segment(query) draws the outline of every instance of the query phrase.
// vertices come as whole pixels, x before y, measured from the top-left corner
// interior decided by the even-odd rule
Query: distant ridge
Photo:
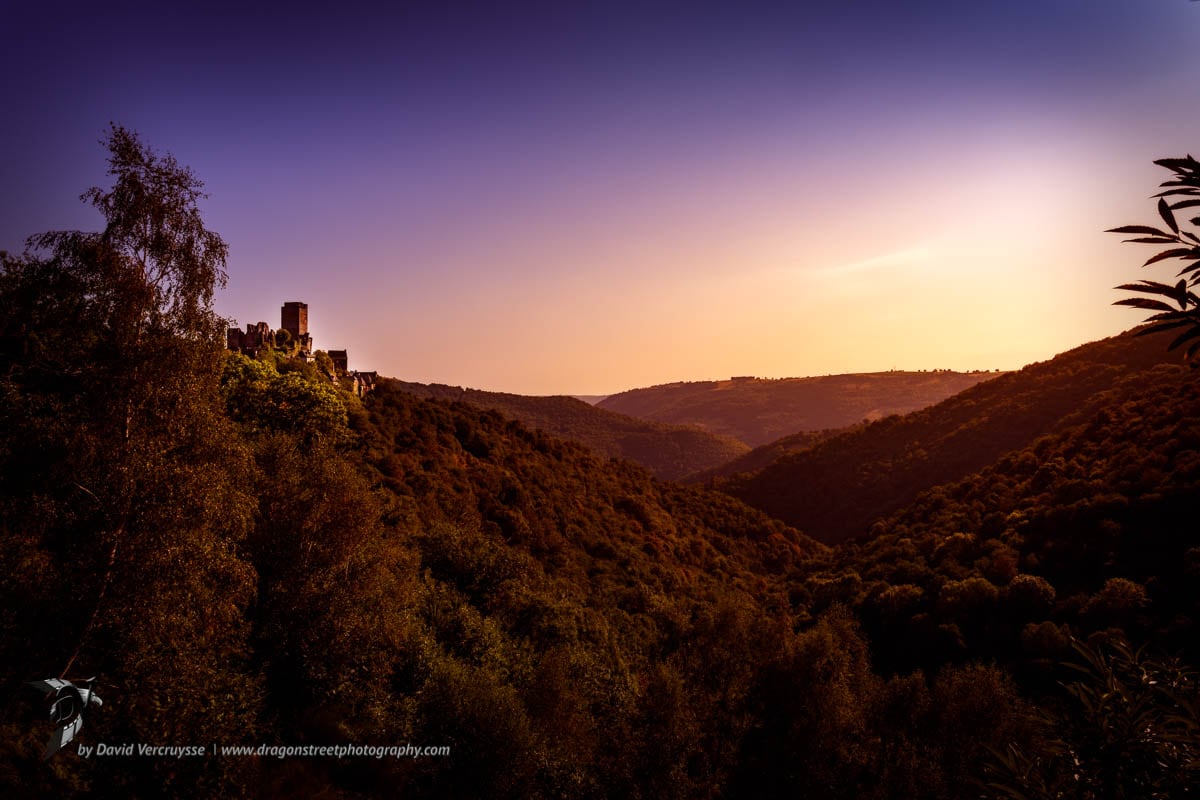
[[[743,473],[755,472],[764,468],[773,462],[787,455],[808,449],[824,441],[852,430],[862,427],[867,423],[859,423],[845,428],[816,431],[805,431],[781,438],[756,448],[720,466],[691,474],[683,479],[685,483],[699,484]]]
[[[598,404],[602,408],[657,422],[696,425],[715,434],[733,437],[754,448],[792,434],[840,428],[898,413],[906,413],[924,408],[999,374],[982,371],[966,373],[937,370],[925,372],[890,372],[779,379],[766,379],[744,376],[721,381],[675,383],[627,391],[610,396]]]
[[[1088,344],[973,387],[934,406],[902,417],[894,416],[820,442],[807,449],[781,457],[756,473],[736,476],[721,486],[725,491],[824,542],[833,543],[866,534],[872,523],[912,502],[921,491],[956,480],[984,468],[1007,453],[1025,448],[1037,438],[1060,431],[1068,421],[1115,401],[1110,390],[1120,380],[1165,363],[1180,363],[1179,354],[1166,352],[1169,333],[1140,337],[1128,333]]]
[[[464,402],[479,408],[490,409],[544,432],[585,445],[599,455],[630,460],[647,468],[659,479],[674,479],[719,466],[749,451],[749,447],[733,438],[717,435],[693,426],[674,425],[643,420],[592,405],[580,399],[566,396],[533,397],[436,384],[420,384],[388,379],[388,383],[402,391],[420,397]]]

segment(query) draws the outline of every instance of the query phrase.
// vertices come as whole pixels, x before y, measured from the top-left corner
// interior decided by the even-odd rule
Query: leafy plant
[[[1173,284],[1149,280],[1120,285],[1116,288],[1146,296],[1124,298],[1113,303],[1155,312],[1145,321],[1154,323],[1137,334],[1143,335],[1161,331],[1185,328],[1167,347],[1172,350],[1190,342],[1185,356],[1190,359],[1200,350],[1200,299],[1191,288],[1200,283],[1200,235],[1182,228],[1174,212],[1200,206],[1200,163],[1189,155],[1184,158],[1159,159],[1153,162],[1171,171],[1174,177],[1159,184],[1162,191],[1156,194],[1158,212],[1168,230],[1142,225],[1125,226],[1112,229],[1106,232],[1134,235],[1125,242],[1144,244],[1173,245],[1148,259],[1142,267],[1177,258],[1185,263],[1176,276],[1179,280]],[[1200,215],[1187,220],[1192,227],[1200,227]]]
[[[1044,733],[1039,746],[1027,750],[1016,745],[994,754],[985,796],[1021,800],[1028,798],[1168,798],[1189,796],[1200,773],[1200,722],[1195,672],[1173,660],[1150,658],[1143,647],[1136,650],[1119,638],[1102,645],[1073,641],[1075,659],[1061,665],[1077,677],[1061,683],[1066,695],[1062,706],[1045,708],[1035,713]]]

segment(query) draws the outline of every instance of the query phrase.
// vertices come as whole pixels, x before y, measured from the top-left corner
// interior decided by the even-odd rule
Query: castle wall
[[[296,348],[296,354],[305,361],[311,361],[314,347],[313,339],[308,330],[308,307],[306,303],[293,301],[284,303],[281,309],[281,331],[287,331],[291,336],[292,343]],[[227,328],[227,349],[255,358],[264,348],[276,346],[276,334],[267,323],[261,321],[255,324],[247,324],[245,331],[235,328]],[[344,350],[327,351],[337,372],[350,375],[354,380],[354,390],[360,395],[369,392],[375,385],[376,373],[350,373],[348,366],[348,352]]]

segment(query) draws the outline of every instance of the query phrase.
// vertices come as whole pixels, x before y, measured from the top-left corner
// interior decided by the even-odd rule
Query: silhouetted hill
[[[721,574],[732,562],[718,555],[735,556],[749,575],[779,573],[779,565],[822,547],[805,536],[721,493],[657,481],[639,465],[600,457],[586,447],[533,430],[495,410],[485,410],[467,402],[417,398],[398,382],[387,381],[368,398],[370,425],[362,425],[366,459],[379,470],[383,486],[400,496],[414,498],[426,520],[452,519],[466,508],[478,513],[486,532],[562,565],[562,558],[579,559],[577,578],[607,574],[621,582],[661,582],[665,566],[670,587],[702,581],[702,573]],[[723,577],[739,584],[743,579],[730,572]],[[659,576],[635,577],[643,568]]]
[[[462,401],[481,408],[497,410],[530,426],[585,445],[603,456],[628,459],[644,466],[658,478],[673,479],[715,467],[747,452],[749,447],[733,438],[711,434],[697,427],[650,422],[594,406],[581,400],[565,396],[536,397],[484,391],[437,384],[430,385],[400,381],[391,381],[397,388],[420,397]]]
[[[780,379],[736,378],[726,381],[686,382],[632,390],[610,396],[600,403],[599,407],[644,419],[667,423],[695,425],[714,433],[733,437],[754,448],[795,433],[840,428],[865,420],[922,409],[982,381],[997,377],[995,373],[926,372],[894,372]]]
[[[755,448],[749,452],[719,466],[685,476],[683,482],[691,484],[705,483],[719,478],[758,471],[786,455],[802,451],[822,442],[865,424],[860,423],[844,428],[799,432]]]
[[[1106,393],[1117,380],[1167,361],[1178,362],[1179,356],[1165,352],[1168,340],[1161,335],[1140,337],[1128,333],[1081,347],[973,387],[930,408],[903,417],[893,416],[782,458],[754,475],[735,477],[723,486],[724,490],[828,543],[865,534],[871,522],[911,502],[921,490],[959,479],[994,462],[1004,454],[1025,447],[1037,437],[1060,430],[1067,417],[1106,405],[1111,399]]]
[[[196,176],[115,125],[108,138],[113,189],[85,193],[108,220],[104,233],[70,232],[33,237],[41,251],[0,261],[0,682],[0,797],[622,798],[668,800],[805,796],[814,800],[953,800],[986,791],[1009,797],[1185,797],[1199,782],[1200,550],[1196,522],[1200,484],[1200,373],[1163,361],[1165,340],[1108,339],[965,392],[935,408],[814,443],[740,484],[771,476],[799,512],[815,509],[837,524],[896,502],[906,506],[872,525],[872,536],[827,547],[725,493],[655,480],[647,470],[458,399],[421,398],[386,380],[363,398],[287,348],[229,353],[211,308],[226,245],[200,223]],[[39,699],[28,687],[52,674],[87,680],[101,703],[70,706],[70,683]],[[122,742],[164,751],[93,759],[85,747]],[[46,753],[75,731],[74,753]],[[255,758],[222,755],[227,747],[257,749]]]
[[[1079,635],[1115,627],[1162,652],[1183,652],[1193,664],[1200,655],[1200,543],[1195,515],[1200,493],[1200,381],[1196,372],[1178,363],[1131,370],[1057,422],[1055,430],[1011,451],[983,469],[921,493],[914,501],[874,525],[872,539],[831,549],[831,565],[803,582],[815,609],[836,602],[852,607],[864,621],[882,667],[905,671],[965,656],[1010,661],[1028,659],[1025,669],[1037,671],[1037,660],[1062,657],[1069,630]],[[1091,345],[1062,357],[1087,356],[1099,360],[1125,346],[1132,367],[1149,353],[1125,337]]]

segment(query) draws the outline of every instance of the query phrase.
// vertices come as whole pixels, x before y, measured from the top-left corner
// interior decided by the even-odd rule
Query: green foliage
[[[94,187],[81,196],[104,215],[106,227],[101,233],[51,232],[31,237],[28,243],[37,249],[52,251],[67,267],[88,279],[91,304],[99,307],[132,336],[149,330],[195,339],[216,335],[220,321],[210,310],[215,289],[224,285],[227,246],[220,236],[204,228],[198,204],[204,197],[202,181],[170,155],[160,156],[143,143],[136,134],[114,124],[104,142],[109,152],[109,174],[114,179],[111,188]]]
[[[320,436],[338,440],[347,434],[348,417],[347,408],[348,397],[328,382],[312,379],[297,371],[280,373],[272,362],[254,360],[236,352],[227,355],[221,381],[229,416],[254,430],[302,432],[308,436]]]
[[[1027,747],[1011,744],[991,758],[986,796],[1019,800],[1039,798],[1173,798],[1190,796],[1200,779],[1200,688],[1196,673],[1174,661],[1150,658],[1143,649],[1134,650],[1122,639],[1096,643],[1072,642],[1075,657],[1061,665],[1072,677],[1062,683],[1062,698],[1038,711],[1032,719],[1040,728],[1039,740]]]
[[[1154,312],[1145,320],[1152,324],[1141,331],[1139,335],[1174,329],[1178,333],[1167,347],[1172,350],[1187,344],[1186,358],[1191,359],[1200,351],[1200,298],[1190,289],[1200,283],[1200,237],[1180,224],[1174,212],[1200,207],[1200,163],[1189,155],[1183,158],[1160,159],[1153,162],[1173,172],[1172,177],[1159,185],[1164,190],[1156,194],[1158,212],[1168,230],[1140,225],[1118,227],[1107,232],[1135,235],[1125,242],[1173,246],[1149,258],[1142,267],[1168,260],[1183,261],[1174,284],[1145,280],[1115,287],[1144,296],[1121,299],[1114,303]],[[1200,215],[1187,221],[1194,228],[1200,227]]]
[[[14,685],[30,677],[96,675],[106,697],[125,711],[88,721],[99,740],[179,742],[184,731],[219,739],[252,733],[257,727],[256,673],[249,663],[249,608],[254,598],[254,574],[237,552],[250,524],[253,502],[236,480],[248,466],[248,454],[223,414],[217,394],[222,355],[219,320],[210,309],[215,286],[224,280],[225,244],[203,226],[197,207],[202,184],[170,157],[159,157],[126,130],[113,127],[106,141],[113,186],[84,194],[104,215],[107,227],[100,233],[55,232],[30,239],[42,253],[4,260],[0,283],[7,346],[1,381],[7,402],[0,431],[0,530],[6,554],[31,569],[2,585],[4,606],[35,612],[8,615],[0,633],[5,679]],[[121,766],[104,760],[68,768],[125,795],[236,793],[254,767],[246,762],[168,764],[150,759]],[[180,693],[170,682],[187,674],[207,689]]]

